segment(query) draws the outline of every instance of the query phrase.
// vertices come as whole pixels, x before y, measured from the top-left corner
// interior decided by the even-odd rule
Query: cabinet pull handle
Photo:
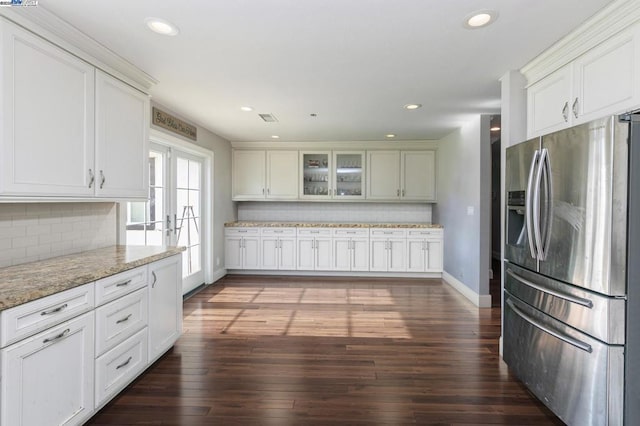
[[[59,312],[66,308],[67,308],[68,304],[64,304],[56,308],[53,308],[53,309],[41,312],[41,316],[49,315],[55,313]]]
[[[397,195],[399,198],[400,194],[400,189],[397,189]]]
[[[270,195],[270,188],[268,188],[267,191],[267,195]]]
[[[402,197],[406,196],[405,195],[405,189],[402,189]]]
[[[89,169],[89,174],[90,180],[88,186],[90,188],[92,188],[92,186],[95,180],[95,176],[92,170],[93,169]]]
[[[132,356],[130,356],[126,361],[121,364],[120,363],[117,367],[116,365],[116,370],[124,367],[129,364],[132,359]]]
[[[128,321],[132,315],[133,314],[130,314],[124,318],[120,319],[121,320],[116,321],[116,324],[118,324]]]
[[[265,195],[265,190],[266,189],[262,188],[262,194]]]
[[[132,280],[131,279],[127,280],[127,281],[116,284],[116,287],[122,287],[126,286],[131,283]]]
[[[152,287],[153,289],[157,281],[157,277],[155,273],[155,271],[150,272],[152,273],[153,280],[152,285]]]
[[[58,340],[66,336],[70,331],[70,329],[68,328],[61,333],[53,337],[44,339],[43,341],[43,345],[44,344]]]
[[[578,98],[575,98],[574,102],[572,106],[572,110],[575,118],[578,118]]]
[[[100,170],[101,181],[100,185],[100,189],[102,189],[104,185],[106,180],[105,176],[103,172],[103,170]]]
[[[569,104],[568,106],[568,101],[566,101],[562,109],[562,115],[564,119],[565,122],[568,122],[568,116],[569,118],[568,112]]]

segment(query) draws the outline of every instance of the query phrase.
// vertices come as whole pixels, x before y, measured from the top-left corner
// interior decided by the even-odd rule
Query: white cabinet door
[[[351,271],[351,256],[352,252],[351,247],[351,240],[348,238],[333,238],[333,265],[332,269],[338,271]]]
[[[426,201],[436,201],[435,151],[402,151],[401,199],[405,200]]]
[[[279,269],[284,270],[296,270],[296,238],[294,237],[289,238],[281,237],[279,241],[280,248],[279,249]]]
[[[2,374],[1,387],[2,409],[1,414],[1,425],[44,425],[81,424],[92,415],[94,406],[94,312],[89,312],[3,349],[1,353],[1,366]]]
[[[279,260],[278,237],[274,236],[266,237],[262,235],[261,242],[261,269],[270,270],[275,270],[279,269]]]
[[[407,242],[407,272],[423,272],[426,270],[427,264],[426,266],[427,259],[425,251],[425,246],[426,242],[422,239],[408,239]]]
[[[384,272],[388,271],[388,249],[387,251],[388,244],[387,240],[383,239],[370,239],[370,271],[377,271]]]
[[[402,272],[406,271],[406,239],[397,239],[389,239],[388,243],[389,245],[388,256],[388,270],[396,272]]]
[[[242,261],[242,237],[238,236],[226,236],[225,239],[225,269],[241,269],[243,264]]]
[[[569,126],[572,112],[570,103],[572,94],[572,65],[571,63],[527,88],[527,122],[528,137],[534,137],[561,129]]]
[[[315,248],[316,252],[315,259],[315,270],[331,270],[332,264],[332,242],[330,238],[315,238]]]
[[[430,239],[426,241],[427,253],[427,263],[426,272],[443,272],[443,252],[442,239]]]
[[[351,271],[369,271],[369,238],[354,238],[351,240],[352,252],[352,256]]]
[[[298,151],[267,151],[267,175],[266,198],[273,199],[297,199],[298,195],[298,174],[299,170],[298,165]]]
[[[333,195],[333,199],[364,199],[366,194],[364,190],[364,186],[366,178],[365,155],[365,151],[334,151],[333,156],[334,172],[332,176]]]
[[[367,162],[367,183],[366,187],[367,199],[379,199],[384,200],[399,199],[401,183],[400,180],[400,151],[368,151]]]
[[[150,113],[148,96],[126,84],[98,70],[96,74],[95,100],[96,104],[96,135],[95,139],[96,147],[95,159],[96,179],[96,195],[104,197],[133,197],[146,199],[148,195],[148,158],[149,154],[148,135]]]
[[[149,307],[148,311],[149,323],[149,361],[153,362],[173,345],[182,333],[182,263],[181,255],[177,255],[149,264]]]
[[[298,247],[297,252],[297,270],[315,270],[315,260],[314,262],[315,254],[315,239],[312,237],[297,237],[297,244]]]
[[[575,104],[572,114],[576,124],[589,121],[611,113],[624,112],[627,108],[634,107],[640,100],[640,74],[637,69],[640,64],[640,57],[639,40],[636,34],[638,30],[630,29],[610,39],[578,58],[573,64],[574,76],[574,91],[573,96]]]
[[[243,269],[260,269],[260,237],[243,237]]]
[[[265,151],[245,150],[233,150],[232,169],[232,196],[234,200],[249,200],[264,199],[266,194],[265,175],[266,177],[265,168],[266,163],[265,158]]]
[[[93,183],[90,187],[90,175],[94,170],[94,68],[86,63],[25,30],[2,20],[2,62],[1,99],[2,135],[0,142],[0,193],[7,195],[92,196],[94,192]]]

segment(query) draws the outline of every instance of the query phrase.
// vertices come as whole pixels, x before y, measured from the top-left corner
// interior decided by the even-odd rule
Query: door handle
[[[155,273],[155,271],[150,272],[152,273],[153,280],[152,284],[152,288],[154,288],[157,281],[157,277]]]
[[[550,157],[547,150],[545,149],[547,152],[544,158],[544,164],[542,169],[543,173],[543,181],[546,189],[545,194],[546,198],[545,209],[545,227],[542,232],[542,236],[541,259],[543,261],[547,259],[551,236],[553,204],[553,194],[552,177],[550,161]]]
[[[578,110],[579,102],[577,97],[576,97],[573,103],[572,108],[573,113],[575,118],[578,118]]]
[[[536,150],[533,156],[530,168],[526,192],[525,209],[525,225],[527,230],[527,234],[531,258],[537,259],[537,253],[534,245],[533,228],[532,205],[532,195],[534,179],[534,175],[538,159],[540,154],[539,150]]]
[[[572,303],[578,304],[582,306],[586,307],[590,309],[593,308],[593,303],[591,300],[562,293],[558,291],[546,288],[540,285],[534,283],[517,274],[510,269],[507,269],[507,274],[514,278],[515,280],[520,282],[541,292],[554,296]]]
[[[43,344],[44,344],[55,341],[61,339],[67,335],[70,331],[70,329],[68,328],[61,333],[57,335],[50,338],[47,338],[43,340]]]
[[[568,122],[568,116],[569,118],[568,112],[569,104],[568,106],[568,101],[566,101],[562,109],[562,115],[564,119],[565,122]]]
[[[538,164],[534,186],[535,190],[533,205],[533,227],[535,242],[537,249],[537,260],[544,260],[545,255],[544,254],[542,239],[542,234],[540,229],[541,225],[540,220],[540,186],[542,182],[542,178],[544,167],[546,163],[548,155],[548,150],[543,147]]]
[[[100,170],[101,181],[100,185],[100,189],[102,189],[105,183],[106,179],[105,174],[104,176],[103,170]]]
[[[90,188],[91,188],[95,180],[95,176],[92,170],[93,169],[89,169],[89,176],[90,180],[88,186]]]

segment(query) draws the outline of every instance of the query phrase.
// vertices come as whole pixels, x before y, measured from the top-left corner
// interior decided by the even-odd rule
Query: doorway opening
[[[501,290],[501,277],[502,273],[501,250],[501,162],[501,115],[495,115],[491,117],[490,125],[491,137],[491,256],[489,292],[492,300],[492,307],[500,307],[502,299]]]

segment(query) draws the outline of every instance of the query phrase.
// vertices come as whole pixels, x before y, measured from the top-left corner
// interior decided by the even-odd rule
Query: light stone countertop
[[[240,221],[238,222],[231,222],[225,223],[225,227],[318,227],[341,228],[422,228],[443,229],[442,225],[427,223],[337,223],[333,222],[329,223],[315,222],[258,222]]]
[[[109,247],[8,267],[0,268],[0,311],[69,289],[180,253],[186,249],[182,247],[138,246],[111,246]]]

